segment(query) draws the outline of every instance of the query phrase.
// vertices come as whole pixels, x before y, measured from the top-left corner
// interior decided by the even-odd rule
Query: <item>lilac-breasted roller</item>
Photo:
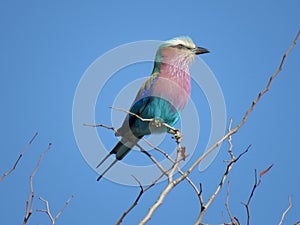
[[[190,94],[191,88],[189,68],[196,55],[210,52],[206,49],[201,47],[197,47],[189,37],[177,37],[162,43],[158,49],[155,58],[154,67],[151,75],[144,83],[138,92],[136,97],[129,111],[135,115],[129,114],[128,113],[122,125],[118,130],[116,134],[122,138],[110,152],[97,166],[97,169],[110,155],[115,154],[116,158],[104,172],[96,180],[100,180],[103,175],[119,160],[123,159],[126,154],[131,150],[144,135],[148,135],[154,132],[166,132],[168,128],[149,122],[141,121],[135,114],[145,119],[153,119],[161,123],[165,123],[173,127],[180,117],[180,113],[188,101]]]

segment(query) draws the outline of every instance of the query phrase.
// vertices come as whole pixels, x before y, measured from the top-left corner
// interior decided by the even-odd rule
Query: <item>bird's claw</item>
[[[170,128],[169,133],[174,135],[173,136],[172,138],[174,138],[178,144],[179,143],[180,143],[182,139],[182,135],[179,129],[171,129]]]
[[[179,129],[175,128],[171,128],[173,129],[169,129],[168,133],[172,134],[173,135],[174,135],[179,132],[180,133]]]
[[[161,120],[157,119],[155,119],[152,121],[152,125],[156,127],[156,128],[161,127],[162,127],[162,123]]]

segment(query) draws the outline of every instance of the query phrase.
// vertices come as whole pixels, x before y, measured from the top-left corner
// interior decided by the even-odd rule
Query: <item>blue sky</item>
[[[91,63],[106,52],[120,45],[140,40],[165,40],[182,35],[189,35],[198,45],[209,48],[211,53],[202,58],[214,73],[222,89],[226,103],[227,119],[232,118],[236,124],[277,67],[284,52],[292,42],[299,28],[299,1],[232,1],[221,2],[193,1],[177,3],[173,1],[154,1],[148,2],[132,1],[120,2],[110,1],[103,3],[96,1],[57,1],[45,2],[31,1],[1,1],[0,6],[0,25],[1,33],[0,52],[1,142],[0,172],[4,172],[10,168],[29,139],[38,131],[38,136],[14,172],[0,184],[0,224],[20,224],[25,214],[25,203],[29,190],[29,177],[38,159],[40,153],[46,149],[49,142],[53,143],[51,151],[44,159],[34,179],[35,197],[34,210],[44,206],[37,198],[41,196],[49,201],[54,215],[58,212],[70,195],[75,195],[70,204],[58,220],[56,224],[114,224],[139,192],[139,188],[120,185],[104,179],[100,183],[96,182],[97,175],[84,160],[76,144],[72,126],[72,105],[76,88],[82,76]],[[294,206],[286,216],[285,224],[292,224],[300,220],[299,215],[300,210],[298,128],[300,124],[299,90],[300,50],[297,45],[288,57],[283,70],[243,127],[233,138],[234,150],[237,154],[252,143],[252,148],[236,165],[229,177],[231,184],[230,204],[232,213],[245,223],[245,208],[239,203],[247,200],[254,181],[253,169],[262,170],[274,163],[272,170],[263,177],[262,184],[257,190],[251,204],[251,224],[278,224],[282,213],[288,205],[288,196],[292,195]],[[199,203],[191,188],[183,181],[169,196],[148,224],[193,224],[199,210]],[[205,200],[213,192],[225,168],[223,160],[228,158],[225,144],[213,164],[201,174],[197,170],[190,176],[196,183],[203,182]],[[118,89],[138,78],[148,76],[151,71],[151,64],[146,63],[126,68],[119,72],[125,77],[112,79],[105,87],[115,95]],[[160,183],[142,197],[141,202],[125,220],[123,224],[137,224],[163,188],[166,183]],[[223,218],[226,189],[225,187],[207,212],[203,222],[215,224],[224,222]],[[109,98],[105,101],[97,101],[95,120],[100,123],[111,114],[108,108],[112,103]],[[46,215],[34,212],[28,224],[50,224]],[[117,140],[110,131],[98,129],[99,136],[104,135],[108,146],[113,146]],[[203,135],[200,140],[207,138],[205,129],[207,112],[202,112]],[[199,150],[206,145],[199,143]]]

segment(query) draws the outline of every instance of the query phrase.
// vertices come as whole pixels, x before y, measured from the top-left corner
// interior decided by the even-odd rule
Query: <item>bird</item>
[[[97,180],[98,182],[108,170],[118,161],[123,159],[127,154],[138,142],[143,137],[152,133],[158,133],[167,132],[168,128],[160,125],[164,123],[172,127],[174,126],[180,117],[181,112],[189,100],[191,89],[190,72],[189,72],[191,63],[194,61],[196,55],[209,53],[208,49],[196,46],[190,37],[186,36],[179,36],[163,42],[158,48],[155,57],[153,71],[146,81],[142,85],[138,92],[122,125],[116,132],[116,136],[120,136],[121,139],[115,146],[101,161],[96,167],[100,167],[111,155],[115,155],[115,159],[102,173]],[[140,118],[147,119],[152,119],[156,123],[141,120]]]

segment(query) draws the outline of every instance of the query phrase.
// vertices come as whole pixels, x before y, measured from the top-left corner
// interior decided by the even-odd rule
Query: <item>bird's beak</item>
[[[210,51],[204,48],[200,47],[196,47],[195,49],[194,47],[194,53],[197,55],[207,53],[211,52]]]

